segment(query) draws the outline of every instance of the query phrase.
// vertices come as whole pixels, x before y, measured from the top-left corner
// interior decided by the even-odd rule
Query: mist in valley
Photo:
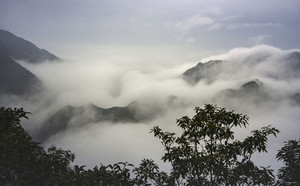
[[[75,61],[47,62],[39,64],[30,64],[20,60],[19,63],[31,71],[43,82],[45,89],[39,94],[25,100],[19,100],[15,97],[7,98],[10,103],[18,103],[13,106],[21,106],[31,113],[29,121],[24,121],[24,127],[38,140],[42,141],[45,147],[53,145],[74,151],[76,155],[75,164],[86,165],[90,168],[100,163],[106,164],[122,161],[127,161],[137,165],[144,158],[153,159],[161,165],[163,169],[168,170],[168,165],[163,165],[160,159],[163,154],[163,149],[159,140],[149,133],[151,128],[158,125],[164,130],[181,134],[176,124],[176,120],[186,115],[192,117],[196,106],[202,107],[206,104],[213,104],[250,116],[249,127],[236,130],[237,139],[242,139],[249,135],[251,130],[258,129],[264,126],[271,125],[282,131],[277,138],[271,137],[268,143],[268,153],[256,155],[253,160],[264,166],[271,165],[274,170],[282,166],[275,158],[275,154],[283,145],[283,141],[290,139],[297,139],[300,131],[298,126],[300,106],[299,101],[295,96],[300,92],[300,72],[299,61],[294,63],[294,58],[299,56],[299,50],[282,50],[268,45],[262,45],[250,48],[237,48],[216,56],[209,56],[200,60],[204,64],[212,60],[222,60],[217,69],[213,67],[205,77],[192,84],[184,76],[184,72],[196,66],[198,62],[178,65],[162,65],[150,66],[131,63],[126,66],[107,61]],[[70,115],[70,119],[61,127],[44,138],[39,138],[39,134],[52,116],[57,116],[56,114],[67,106],[81,111],[74,115]],[[106,109],[116,107],[131,109],[135,120],[97,120],[97,111],[93,108],[101,108]],[[46,133],[53,129],[47,127]]]

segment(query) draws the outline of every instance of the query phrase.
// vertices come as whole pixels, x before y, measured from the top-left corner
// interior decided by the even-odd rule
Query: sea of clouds
[[[215,75],[213,83],[202,80],[195,85],[191,85],[182,78],[183,73],[197,64],[198,62],[169,65],[128,63],[117,63],[103,60],[73,61],[65,61],[53,63],[47,62],[36,65],[21,63],[28,69],[36,75],[43,83],[45,87],[45,91],[26,100],[19,100],[14,97],[8,98],[13,106],[21,106],[32,113],[29,120],[24,122],[25,127],[33,136],[47,119],[65,105],[80,106],[92,103],[98,107],[109,108],[115,106],[126,106],[136,100],[142,105],[139,110],[141,114],[151,116],[151,120],[135,123],[117,123],[105,122],[91,123],[78,127],[70,127],[66,130],[60,132],[43,142],[44,146],[55,145],[75,152],[76,156],[75,164],[86,165],[90,168],[96,165],[126,161],[138,165],[143,158],[151,158],[160,164],[163,169],[167,170],[169,165],[163,165],[160,159],[163,154],[163,149],[159,140],[154,138],[149,132],[152,127],[158,125],[164,130],[180,134],[180,130],[176,125],[176,119],[186,115],[192,117],[196,106],[201,107],[205,104],[211,103],[250,116],[249,128],[236,130],[237,138],[242,139],[249,135],[251,130],[260,128],[267,125],[271,125],[282,131],[277,138],[273,137],[269,138],[268,149],[269,153],[254,156],[255,161],[264,166],[271,165],[274,170],[283,165],[275,160],[275,154],[283,145],[283,141],[290,139],[298,139],[300,131],[299,125],[300,115],[300,108],[290,96],[300,92],[300,77],[297,73],[300,69],[289,68],[287,57],[290,53],[300,50],[282,50],[274,47],[262,45],[250,48],[235,48],[226,53],[201,59],[198,61],[205,62],[212,60],[222,60],[222,72]],[[245,83],[257,79],[263,83],[263,91],[269,96],[261,99],[248,96],[242,96],[238,98],[232,98],[222,94],[225,89],[238,89]]]

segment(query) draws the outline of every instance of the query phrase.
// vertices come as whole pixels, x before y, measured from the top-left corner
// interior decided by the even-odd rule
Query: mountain
[[[200,62],[194,67],[187,70],[183,73],[183,78],[189,83],[193,85],[194,85],[201,80],[204,79],[208,82],[206,83],[210,83],[214,81],[217,74],[221,72],[222,68],[221,67],[222,61],[220,60],[212,60],[205,63]]]
[[[293,52],[291,53],[286,56],[286,60],[289,61],[290,66],[293,68],[298,68],[296,69],[300,70],[300,52]]]
[[[285,62],[284,64],[287,68],[285,69],[285,73],[291,78],[296,78],[300,77],[300,52],[292,52],[285,57],[283,61]]]
[[[0,44],[0,94],[26,95],[38,89],[41,87],[41,83],[39,79],[33,74],[25,68],[20,65],[11,58],[6,51],[3,46],[3,45]]]
[[[123,122],[136,123],[141,119],[136,112],[135,102],[125,107],[118,107],[104,108],[98,107],[92,104],[89,104],[84,106],[74,107],[69,105],[64,107],[58,111],[48,118],[37,135],[37,140],[44,140],[53,135],[57,133],[65,130],[68,128],[81,127],[90,123],[105,122]]]
[[[292,102],[292,104],[299,106],[300,106],[300,93],[298,92],[299,93],[294,93],[294,94],[290,96],[290,98]]]
[[[10,57],[15,60],[24,60],[30,63],[38,63],[44,61],[60,60],[59,59],[58,57],[43,49],[41,49],[36,46],[32,43],[22,38],[18,37],[11,33],[7,31],[3,30],[0,29],[0,43],[5,47],[6,51]]]
[[[204,63],[200,62],[195,66],[191,68],[186,70],[182,75],[183,79],[188,83],[192,85],[196,85],[199,81],[203,81],[209,84],[213,82],[217,79],[232,78],[245,78],[254,74],[258,76],[280,80],[288,80],[298,78],[300,77],[300,52],[296,52],[286,53],[279,57],[268,53],[261,52],[244,57],[224,61],[220,60],[212,60]]]
[[[235,101],[242,102],[250,102],[256,104],[260,104],[271,99],[270,95],[266,89],[265,89],[264,85],[260,80],[256,79],[251,81],[250,81],[243,84],[237,89],[226,89],[218,93],[214,99],[217,100],[224,102],[231,102],[235,100]]]
[[[30,42],[18,37],[11,33],[7,31],[0,29],[0,95],[14,95],[23,96],[29,95],[33,93],[42,89],[42,84],[40,80],[32,73],[28,70],[16,62],[16,60],[22,60],[26,61],[30,63],[39,63],[43,61],[59,60],[59,58],[54,55],[43,49],[40,49]]]
[[[34,135],[37,140],[43,141],[52,136],[60,132],[66,131],[70,129],[83,127],[89,124],[99,124],[107,122],[112,124],[117,123],[129,123],[148,122],[160,116],[165,113],[165,108],[171,107],[175,107],[179,104],[176,96],[169,96],[165,101],[158,104],[152,105],[152,103],[137,101],[132,102],[126,106],[122,107],[117,107],[105,108],[99,107],[93,104],[75,107],[69,105],[65,106],[46,119],[43,125],[39,131]]]
[[[244,84],[240,87],[240,91],[258,91],[263,85],[263,83],[257,79],[256,80],[250,81]]]
[[[247,82],[240,86],[240,88],[236,89],[227,89],[222,92],[226,94],[226,96],[228,96],[234,98],[247,97],[255,95],[256,96],[261,96],[261,95],[263,92],[263,83],[257,79],[255,80],[254,80]]]

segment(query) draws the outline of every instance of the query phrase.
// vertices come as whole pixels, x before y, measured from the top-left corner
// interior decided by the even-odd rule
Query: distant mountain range
[[[209,84],[213,82],[219,78],[220,74],[224,74],[231,75],[236,73],[244,68],[251,69],[259,65],[270,56],[264,54],[263,55],[253,56],[250,57],[241,62],[237,63],[229,61],[217,60],[212,60],[204,63],[200,62],[195,66],[185,71],[182,76],[184,80],[188,83],[192,85],[196,85],[199,81],[203,81]],[[300,77],[300,52],[291,52],[285,56],[282,60],[278,61],[279,64],[274,64],[281,68],[281,75],[276,72],[272,72],[270,69],[268,73],[264,75],[267,77],[271,77],[275,79],[285,79],[296,78]],[[271,69],[273,67],[266,67]],[[270,65],[275,65],[271,63]]]
[[[46,121],[37,135],[37,140],[44,140],[53,135],[57,133],[65,130],[69,128],[81,127],[85,125],[90,123],[103,122],[122,122],[135,123],[142,120],[137,115],[135,106],[135,102],[125,107],[117,107],[105,108],[97,107],[96,105],[90,104],[84,106],[74,107],[69,105],[64,107],[49,117]]]
[[[288,82],[293,79],[300,77],[300,52],[292,52],[284,55],[275,60],[267,60],[270,56],[266,53],[262,53],[248,57],[237,62],[220,60],[211,60],[207,62],[200,62],[195,66],[187,70],[182,74],[182,78],[189,84],[193,86],[197,85],[201,81],[204,83],[209,84],[214,83],[216,79],[229,78],[237,78],[236,74],[240,71],[248,70],[249,76],[256,73],[262,73],[259,75],[279,81],[283,80]],[[235,100],[239,102],[246,100],[256,104],[263,104],[267,101],[271,101],[272,98],[264,85],[265,84],[258,79],[250,80],[242,85],[237,89],[226,89],[218,93],[214,99],[223,102],[230,102]],[[300,105],[300,92],[293,92],[288,98],[293,104]]]
[[[54,135],[72,128],[77,128],[82,127],[89,124],[106,122],[111,123],[135,123],[147,121],[155,119],[160,114],[153,114],[145,113],[141,112],[142,108],[148,106],[142,104],[138,102],[133,102],[127,106],[121,107],[102,108],[95,105],[91,104],[75,107],[69,105],[62,108],[50,116],[46,120],[36,136],[36,140],[43,141]],[[264,90],[263,83],[256,79],[245,83],[241,85],[239,89],[227,89],[222,91],[218,93],[215,99],[219,100],[222,99],[230,100],[237,99],[242,99],[246,97],[254,102],[258,102],[262,99],[268,99],[268,93]],[[170,96],[168,99],[168,106],[172,107],[173,103],[177,98],[174,96]],[[157,111],[160,113],[164,111]]]
[[[39,63],[44,61],[48,61],[59,60],[59,58],[54,55],[43,49],[40,49],[30,42],[18,37],[11,33],[7,31],[0,29],[0,94],[16,95],[20,96],[29,95],[38,90],[41,89],[42,85],[41,81],[32,73],[22,66],[15,61],[20,60],[25,61],[29,63]],[[1,105],[1,99],[0,102]]]
[[[99,107],[93,104],[89,104],[81,106],[76,107],[68,105],[63,107],[53,114],[49,116],[47,120],[43,124],[43,125],[35,136],[37,140],[42,141],[60,132],[66,131],[71,128],[75,128],[82,127],[89,124],[100,123],[106,122],[109,123],[134,123],[150,121],[158,116],[163,113],[163,110],[159,108],[156,108],[155,111],[147,111],[145,109],[148,105],[135,101],[126,106],[122,107],[117,107],[105,108]],[[172,105],[176,98],[171,95],[168,99],[168,104]]]

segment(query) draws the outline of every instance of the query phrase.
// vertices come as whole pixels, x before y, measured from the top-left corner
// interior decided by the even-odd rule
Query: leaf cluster
[[[278,152],[276,156],[277,159],[282,161],[284,162],[284,166],[278,170],[278,185],[300,185],[300,139],[297,140],[290,140],[286,141],[284,147],[281,148]]]
[[[175,133],[165,132],[157,126],[151,130],[155,137],[159,138],[165,150],[162,160],[171,163],[172,167],[171,177],[177,185],[235,185],[246,184],[255,185],[260,184],[269,185],[273,184],[275,178],[272,170],[267,167],[257,167],[251,160],[251,156],[256,152],[267,152],[266,145],[269,135],[276,136],[279,131],[271,126],[261,128],[263,129],[251,131],[252,135],[246,138],[242,141],[235,139],[233,129],[236,127],[247,127],[249,118],[245,115],[234,113],[234,111],[228,111],[224,108],[220,108],[214,105],[208,105],[203,108],[195,107],[195,115],[191,118],[185,116],[177,120],[177,126],[182,129],[182,134],[177,137]]]

